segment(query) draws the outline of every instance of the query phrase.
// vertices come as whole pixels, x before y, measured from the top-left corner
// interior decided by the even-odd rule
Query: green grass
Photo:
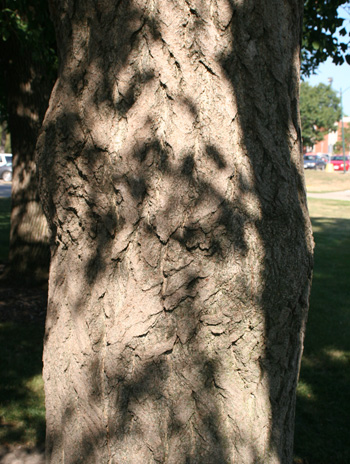
[[[350,190],[350,171],[345,174],[341,172],[330,172],[309,170],[305,170],[305,180],[307,189],[311,194],[311,192],[316,193],[333,192],[346,190]]]
[[[42,365],[43,327],[33,324],[22,325],[15,323],[0,323],[0,373],[0,444],[7,444],[21,443],[31,446],[44,444],[45,431],[45,417],[43,383],[41,375]]]
[[[11,199],[9,198],[0,198],[0,262],[5,262],[8,258],[9,239],[10,225],[10,221]]]
[[[311,464],[341,464],[350,463],[349,423],[350,415],[350,289],[349,281],[350,269],[350,203],[346,202],[309,199],[309,208],[312,219],[315,242],[315,264],[309,316],[297,398],[295,445],[296,462]]]
[[[42,367],[42,352],[44,328],[37,323],[33,323],[24,325],[12,322],[0,323],[0,444],[26,444],[31,446],[44,444],[45,428],[45,415],[43,385],[41,373]],[[11,200],[0,198],[0,262],[7,261],[9,244],[10,214]]]

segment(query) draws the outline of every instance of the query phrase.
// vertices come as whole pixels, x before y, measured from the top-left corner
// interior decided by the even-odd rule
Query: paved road
[[[11,196],[11,183],[9,182],[5,182],[1,180],[0,183],[0,198],[6,198]]]

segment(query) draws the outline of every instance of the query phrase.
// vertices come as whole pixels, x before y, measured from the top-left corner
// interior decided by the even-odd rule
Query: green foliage
[[[47,0],[0,0],[0,66],[3,72],[0,73],[0,122],[8,120],[7,109],[5,78],[5,74],[11,65],[12,54],[18,50],[25,56],[30,53],[32,62],[39,62],[45,70],[45,78],[52,80],[57,72],[57,61],[56,42],[54,30],[50,17]]]
[[[324,62],[328,57],[332,58],[335,64],[342,64],[346,61],[350,65],[350,53],[349,40],[350,34],[345,26],[346,20],[340,16],[343,7],[349,8],[349,0],[326,0],[320,1],[310,0],[306,0],[304,6],[304,12],[302,62],[302,75],[307,76],[315,72],[320,63]]]
[[[322,83],[316,86],[311,86],[306,82],[302,82],[300,88],[300,108],[302,132],[302,138],[304,146],[311,146],[316,142],[323,139],[325,134],[334,129],[334,125],[339,119],[341,115],[340,99],[331,87]]]
[[[29,45],[32,49],[33,56],[39,59],[43,59],[56,61],[55,41],[54,30],[50,18],[48,7],[48,2],[45,0],[1,0],[0,19],[0,34],[3,41],[5,42],[15,37],[23,44]]]

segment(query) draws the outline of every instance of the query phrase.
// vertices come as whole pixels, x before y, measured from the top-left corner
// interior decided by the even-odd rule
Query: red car
[[[330,162],[333,166],[335,171],[344,171],[344,162],[342,154],[337,156],[334,156],[332,157]],[[348,171],[350,166],[350,157],[346,155],[345,160],[345,167],[346,171]]]

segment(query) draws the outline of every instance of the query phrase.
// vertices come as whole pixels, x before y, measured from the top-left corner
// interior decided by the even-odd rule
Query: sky
[[[346,63],[340,66],[337,66],[333,64],[331,59],[328,59],[327,61],[320,65],[317,71],[317,75],[312,75],[310,78],[306,80],[310,85],[315,86],[320,83],[329,84],[328,78],[333,78],[332,87],[336,92],[342,89],[343,93],[343,105],[344,115],[350,116],[350,66]]]

